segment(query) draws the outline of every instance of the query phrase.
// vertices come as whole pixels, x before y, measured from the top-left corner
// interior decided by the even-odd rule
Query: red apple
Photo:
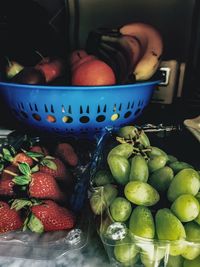
[[[101,60],[96,58],[90,58],[90,59],[77,66],[72,73],[72,76],[71,81],[72,85],[83,86],[93,86],[108,85],[112,85],[116,84],[116,80],[115,75],[111,67]]]
[[[96,59],[98,59],[93,55],[88,55],[84,57],[78,61],[75,62],[71,67],[71,72],[73,73],[76,69],[78,67],[82,64],[91,60]]]
[[[73,73],[76,68],[81,64],[92,59],[93,59],[97,58],[93,55],[89,55],[85,50],[81,50],[82,49],[78,50],[74,50],[71,54],[70,58],[70,62],[71,72]]]
[[[76,49],[78,50],[75,50],[71,53],[70,58],[70,64],[71,66],[76,63],[80,60],[87,56],[88,56],[88,54],[85,50],[81,49]]]
[[[56,57],[45,57],[34,67],[37,69],[43,72],[44,75],[46,80],[46,83],[50,83],[51,82],[57,78],[63,75],[64,75],[66,63],[65,62],[63,59]]]

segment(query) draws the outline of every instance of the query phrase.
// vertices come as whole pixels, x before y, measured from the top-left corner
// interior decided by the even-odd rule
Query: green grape
[[[184,261],[183,257],[179,255],[177,256],[173,256],[169,255],[166,267],[182,267],[183,265],[183,261]]]
[[[110,155],[108,159],[108,164],[111,172],[113,176],[117,183],[124,185],[129,181],[130,169],[130,165],[129,161],[125,157],[118,155]]]
[[[167,196],[169,200],[169,201],[173,201],[179,196],[183,194],[191,194],[195,196],[198,192],[200,188],[200,182],[198,173],[194,169],[188,168],[186,169],[184,169],[177,173],[172,180],[168,189]]]
[[[185,194],[181,195],[172,203],[171,208],[172,212],[178,217],[181,222],[188,222],[193,220],[198,216],[200,209],[198,200],[192,195],[190,194]]]
[[[183,257],[187,259],[191,260],[195,259],[199,254],[200,256],[200,227],[197,223],[193,222],[189,222],[184,225],[184,226],[186,234],[186,239],[190,242],[187,242],[185,251],[182,254]]]
[[[149,178],[148,181],[148,183],[152,185],[158,192],[163,192],[167,191],[168,188],[174,176],[173,170],[169,167],[167,166],[163,166],[165,167],[160,168],[152,173]]]
[[[148,166],[146,161],[143,156],[139,155],[137,155],[133,157],[131,161],[131,167],[129,179],[131,181],[137,180],[145,182],[147,182],[149,174]]]
[[[126,199],[122,197],[116,197],[112,202],[110,206],[110,212],[112,217],[114,221],[121,222],[125,222],[129,217],[131,213],[132,209],[131,203]]]
[[[149,171],[150,173],[154,172],[159,169],[164,167],[166,164],[167,160],[165,156],[163,155],[158,155],[160,156],[156,156],[152,158],[148,161],[148,165]]]
[[[138,207],[134,208],[129,221],[129,228],[131,232],[135,235],[140,237],[153,239],[155,235],[155,227],[153,217],[151,212],[149,208],[142,206],[136,206]],[[142,218],[142,222],[141,224],[141,220]]]
[[[136,260],[136,256],[138,252],[138,249],[135,244],[134,244],[132,239],[128,237],[125,237],[125,238],[119,241],[117,241],[114,247],[114,254],[117,261],[124,264],[129,265],[135,262]]]
[[[183,267],[200,267],[200,256],[199,256],[193,260],[191,260],[185,259],[183,263]]]
[[[149,206],[153,206],[155,204],[159,201],[160,197],[158,193],[152,186],[147,183],[140,181],[130,181],[130,182],[126,184],[124,189],[124,193],[127,199],[131,202],[137,205]]]
[[[170,255],[174,256],[179,255],[183,252],[185,248],[185,244],[184,240],[186,236],[185,230],[183,225],[179,219],[167,208],[163,208],[163,209],[158,210],[155,217],[156,230],[158,238],[158,239],[162,240],[177,241],[170,244]]]

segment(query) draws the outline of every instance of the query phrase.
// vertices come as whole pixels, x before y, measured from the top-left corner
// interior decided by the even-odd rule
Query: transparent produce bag
[[[90,208],[97,226],[97,230],[111,263],[115,266],[150,267],[172,267],[200,266],[200,229],[199,218],[200,214],[199,197],[200,188],[199,171],[199,163],[196,158],[194,149],[189,162],[181,151],[174,151],[174,147],[170,146],[176,138],[182,136],[184,141],[184,132],[167,132],[147,133],[140,127],[131,125],[109,131],[102,138],[97,155],[93,162],[89,195]],[[182,142],[178,139],[177,146]]]
[[[3,209],[3,203],[7,203],[14,210],[18,207],[21,216],[23,213],[23,223],[13,231],[10,223],[7,229],[5,225],[8,221],[5,221],[3,216],[1,217],[0,252],[0,256],[43,260],[48,259],[54,259],[76,250],[80,250],[84,248],[88,241],[90,222],[90,217],[88,216],[87,193],[89,182],[88,173],[91,159],[96,147],[95,141],[84,139],[62,138],[64,139],[48,138],[45,136],[38,136],[16,132],[14,131],[6,136],[1,136],[0,153],[1,176],[0,185],[0,205]],[[47,169],[48,177],[54,175],[54,187],[56,182],[56,187],[61,193],[62,198],[59,199],[53,194],[38,196],[38,192],[31,190],[31,181],[33,184],[33,178],[38,171],[45,172]],[[69,217],[64,222],[60,222],[56,211],[58,206],[54,207],[56,216],[52,218],[48,218],[50,212],[43,216],[47,216],[46,221],[41,218],[36,216],[36,208],[33,218],[29,216],[31,211],[40,204],[48,207],[48,201],[54,202],[62,208],[67,209]],[[13,164],[16,160],[18,152],[25,154],[33,160],[30,168],[25,162],[21,163],[19,158],[13,170]],[[13,187],[11,196],[7,194],[3,185],[8,178]],[[58,164],[55,169],[55,158],[59,158],[65,171],[62,177],[63,169]],[[73,150],[65,155],[65,151],[63,152],[63,145]],[[45,191],[50,184],[41,184],[39,187]],[[67,159],[63,157],[73,152],[73,157]],[[71,224],[67,226],[62,227],[62,223]],[[27,169],[33,173],[27,175]],[[29,206],[22,206],[26,201]],[[31,180],[27,184],[26,177]],[[60,227],[56,229],[53,224]],[[64,214],[67,211],[61,210]],[[48,227],[49,221],[52,224]],[[59,170],[59,174],[54,173]],[[35,230],[35,228],[35,221],[37,226]],[[43,231],[37,229],[41,229],[41,224]],[[50,178],[52,183],[53,178]],[[60,214],[61,219],[63,214]],[[73,223],[70,222],[73,218]],[[36,177],[34,181],[36,184]]]

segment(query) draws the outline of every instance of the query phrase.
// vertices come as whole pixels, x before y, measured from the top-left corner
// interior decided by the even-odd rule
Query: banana
[[[93,53],[95,54],[99,45],[100,44],[102,35],[107,35],[112,36],[117,38],[118,37],[121,35],[117,29],[103,28],[97,28],[97,29],[90,31],[87,38],[85,47],[87,52],[92,54]]]
[[[95,55],[106,62],[107,64],[111,66],[115,73],[118,84],[128,82],[129,76],[132,75],[133,69],[134,64],[132,54],[132,50],[130,44],[124,36],[120,33],[118,29],[99,28],[89,33],[86,43],[86,50],[87,52]]]
[[[157,70],[158,69],[163,51],[163,41],[161,36],[159,32],[152,26],[148,24],[142,23],[138,23],[134,23],[126,24],[119,29],[120,33],[126,36],[131,36],[137,39],[140,43],[142,47],[143,53],[143,54],[136,65],[133,71],[135,78],[137,81],[146,80],[150,79]]]
[[[131,50],[131,55],[133,62],[133,68],[137,65],[138,62],[141,58],[143,54],[143,50],[144,50],[139,40],[133,36],[124,35],[123,38],[128,43]],[[133,69],[131,70],[133,71]]]
[[[109,44],[111,46],[122,53],[127,62],[128,68],[127,72],[127,76],[131,73],[133,69],[134,63],[132,55],[132,50],[130,44],[126,38],[122,35],[115,37],[107,35],[102,35],[101,39],[103,43]]]
[[[128,77],[129,69],[129,65],[125,56],[119,49],[117,49],[111,45],[102,42],[100,45],[101,48],[105,50],[103,51],[107,51],[107,52],[114,61],[115,59],[117,71],[116,74],[116,78],[118,83],[124,83],[127,81]],[[109,62],[108,63],[109,65]]]
[[[101,47],[98,47],[97,50],[98,57],[110,66],[112,69],[114,71],[117,83],[118,83],[118,74],[120,70],[119,69],[118,64],[114,58],[112,57],[108,51]]]

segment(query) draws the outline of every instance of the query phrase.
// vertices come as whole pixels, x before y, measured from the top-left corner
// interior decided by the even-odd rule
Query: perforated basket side
[[[106,87],[100,88],[96,87],[92,90],[83,88],[74,89],[69,87],[65,89],[57,87],[49,87],[47,91],[44,87],[39,86],[28,88],[26,86],[20,87],[15,87],[11,88],[9,84],[3,86],[3,90],[4,96],[12,112],[17,119],[30,126],[40,130],[64,134],[68,133],[95,132],[100,131],[102,128],[110,126],[119,126],[130,123],[143,113],[142,112],[149,102],[152,94],[155,83],[143,83],[143,84],[114,87]]]

